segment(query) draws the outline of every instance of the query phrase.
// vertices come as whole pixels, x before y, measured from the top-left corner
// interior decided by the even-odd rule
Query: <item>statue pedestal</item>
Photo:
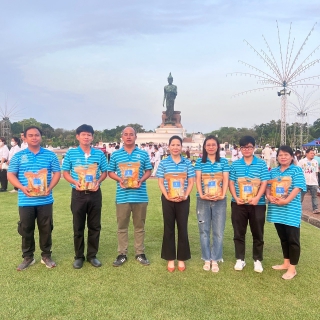
[[[149,133],[137,133],[137,138],[136,143],[138,144],[151,142],[155,144],[168,144],[170,138],[174,135],[178,135],[183,140],[186,136],[186,130],[183,128],[178,128],[171,125],[169,125],[162,128],[159,128],[155,129],[155,132]]]
[[[163,111],[162,114],[162,122],[160,126],[160,128],[166,127],[169,126],[173,126],[179,128],[183,128],[181,122],[181,111],[174,111],[171,121],[167,121],[167,118],[166,111]]]
[[[156,144],[167,144],[172,136],[175,135],[179,136],[183,140],[186,136],[186,130],[182,127],[181,120],[181,111],[175,111],[171,121],[166,121],[167,117],[166,112],[162,112],[162,122],[159,128],[155,129],[155,132],[149,133],[138,133],[136,142],[137,144],[146,143],[152,142]]]

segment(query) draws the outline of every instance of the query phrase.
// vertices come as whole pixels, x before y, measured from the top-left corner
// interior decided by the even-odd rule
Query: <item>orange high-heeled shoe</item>
[[[168,261],[167,270],[172,273],[173,271],[174,273],[175,269],[174,261]],[[172,266],[169,266],[169,264],[170,262]]]
[[[178,270],[182,272],[185,271],[186,268],[185,263],[183,266],[179,266],[178,264]]]
[[[167,266],[167,270],[171,273],[175,271],[175,267],[171,267]]]

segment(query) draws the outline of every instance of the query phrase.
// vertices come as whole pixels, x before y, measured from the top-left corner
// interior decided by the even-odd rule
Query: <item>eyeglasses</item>
[[[240,147],[241,150],[251,150],[254,148],[252,146],[249,146],[245,147]]]

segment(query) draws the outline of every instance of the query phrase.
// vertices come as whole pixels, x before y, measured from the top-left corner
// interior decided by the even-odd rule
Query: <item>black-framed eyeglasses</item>
[[[243,146],[245,147],[240,147],[240,149],[245,150],[251,150],[255,147],[251,146]]]

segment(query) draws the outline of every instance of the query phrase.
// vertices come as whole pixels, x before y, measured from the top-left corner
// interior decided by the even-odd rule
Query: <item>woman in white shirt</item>
[[[20,151],[21,149],[19,145],[19,138],[15,137],[12,137],[11,142],[11,148],[9,152],[8,163],[7,161],[8,166],[10,163],[11,158],[12,160],[13,155]]]
[[[154,146],[154,151],[155,149],[154,156],[155,154],[154,159],[154,168],[151,176],[156,176],[156,173],[161,159],[160,154],[160,153],[157,146]]]
[[[233,162],[239,159],[239,153],[238,148],[235,144],[234,147],[232,151],[231,161]]]
[[[226,158],[226,152],[223,147],[222,149],[221,147],[219,154],[220,154],[220,158]]]
[[[154,169],[155,161],[155,155],[153,151],[151,154],[151,156],[150,161]]]
[[[7,177],[7,162],[9,155],[9,150],[6,144],[6,141],[4,137],[0,137],[0,183],[1,185],[0,192],[4,192],[7,191],[7,186],[8,182]]]
[[[15,154],[21,150],[20,146],[19,145],[19,138],[15,137],[12,137],[11,142],[11,148],[9,152],[9,155],[7,163],[9,166],[10,162],[10,161],[14,155]],[[14,187],[14,189],[8,192],[12,193],[17,192],[18,188]]]

